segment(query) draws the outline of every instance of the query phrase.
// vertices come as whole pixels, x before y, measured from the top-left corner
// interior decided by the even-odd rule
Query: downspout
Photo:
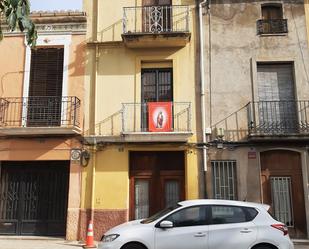
[[[205,0],[199,3],[199,29],[200,51],[200,68],[201,90],[201,108],[202,130],[202,137],[203,149],[202,147],[203,153],[203,167],[204,173],[203,175],[204,185],[205,190],[203,194],[205,199],[206,197],[207,199],[207,183],[206,179],[207,165],[208,158],[207,157],[207,149],[206,144],[207,140],[206,133],[206,121],[205,119],[206,115],[205,111],[206,111],[205,90],[205,77],[204,72],[205,74],[204,49],[204,42],[203,21],[203,7],[208,6],[208,0]]]
[[[89,128],[91,136],[95,136],[95,128],[96,106],[96,91],[98,67],[99,54],[98,39],[97,40],[98,34],[98,0],[94,0],[92,8],[93,9],[92,14],[92,40],[95,44],[95,50],[92,55],[93,66],[92,69],[92,78],[90,86],[89,107],[90,107],[89,112],[90,117],[89,120],[90,126]],[[96,165],[96,153],[97,149],[96,142],[95,138],[92,147],[92,169],[91,176],[92,174],[91,191],[91,205],[90,209],[91,215],[90,219],[93,223],[94,219],[95,187]]]

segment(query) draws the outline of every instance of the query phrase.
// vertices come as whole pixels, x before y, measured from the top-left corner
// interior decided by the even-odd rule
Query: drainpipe
[[[98,67],[99,53],[99,49],[97,41],[98,41],[97,37],[98,29],[98,0],[94,0],[92,8],[92,40],[95,44],[95,50],[92,56],[93,65],[92,70],[92,76],[90,84],[89,107],[89,130],[91,136],[95,136],[95,128],[96,106],[96,91]],[[92,170],[91,175],[92,173],[91,192],[91,205],[90,209],[91,215],[90,221],[94,221],[94,214],[95,186],[96,164],[96,152],[97,150],[96,141],[94,138],[94,143],[92,146]]]
[[[203,155],[203,168],[204,186],[205,190],[203,194],[204,196],[202,197],[207,198],[206,174],[207,170],[207,149],[206,144],[207,140],[206,135],[206,123],[205,119],[206,113],[205,114],[206,109],[205,96],[205,77],[204,72],[205,74],[204,49],[204,42],[203,21],[203,8],[208,6],[208,0],[205,0],[199,3],[199,28],[200,50],[200,67],[201,89],[201,109],[202,129]]]

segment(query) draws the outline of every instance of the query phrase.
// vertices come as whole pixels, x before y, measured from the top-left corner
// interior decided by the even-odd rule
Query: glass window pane
[[[175,180],[169,180],[165,182],[165,206],[167,207],[174,206],[180,201],[179,197],[180,195],[180,189],[179,182]]]
[[[136,179],[135,182],[135,219],[140,219],[147,218],[149,215],[149,181],[147,180]]]
[[[212,224],[220,224],[239,223],[245,222],[247,221],[245,212],[244,212],[243,208],[239,207],[231,206],[213,206],[211,207],[212,219]]]
[[[192,207],[183,209],[169,216],[164,220],[167,220],[173,222],[175,228],[176,227],[193,226],[206,225],[206,206],[195,206],[197,207]]]

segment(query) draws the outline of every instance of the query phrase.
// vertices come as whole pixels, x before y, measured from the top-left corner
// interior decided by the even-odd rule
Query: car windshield
[[[141,221],[142,224],[147,224],[152,222],[162,217],[172,211],[180,207],[182,205],[177,204],[177,205],[172,206],[160,211],[160,212],[157,213]]]

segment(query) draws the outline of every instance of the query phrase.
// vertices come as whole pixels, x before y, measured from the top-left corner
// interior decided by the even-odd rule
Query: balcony
[[[284,34],[288,33],[288,26],[287,19],[265,19],[261,20],[258,20],[257,23],[257,34],[260,35],[269,35]]]
[[[180,6],[155,6],[133,7],[125,7],[123,11],[123,31],[122,38],[127,47],[135,48],[152,47],[184,47],[189,41],[191,35],[189,29],[189,6],[178,5]]]
[[[260,101],[258,102],[252,102],[247,106],[248,118],[249,138],[274,138],[304,139],[309,136],[309,101]]]
[[[81,132],[80,127],[80,100],[76,97],[9,97],[9,98],[0,98],[0,136],[20,136],[43,135],[69,135],[78,134]]]
[[[151,110],[149,109],[149,105],[146,103],[124,103],[122,109],[122,135],[125,136],[127,141],[140,142],[186,142],[191,135],[192,137],[191,126],[191,103],[186,102],[182,103],[178,102],[172,102],[171,105],[171,115],[170,119],[171,123],[168,130],[162,131],[151,131],[150,125],[149,123]]]

